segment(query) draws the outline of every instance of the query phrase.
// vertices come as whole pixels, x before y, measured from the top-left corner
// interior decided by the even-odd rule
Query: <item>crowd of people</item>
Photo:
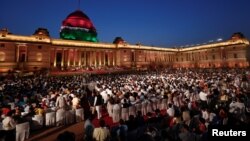
[[[42,115],[53,110],[63,109],[67,110],[72,109],[83,108],[86,121],[84,126],[85,140],[95,140],[99,141],[110,140],[139,140],[190,141],[197,140],[204,141],[210,128],[216,126],[242,126],[249,125],[250,103],[250,86],[249,82],[250,78],[250,71],[247,69],[166,69],[155,71],[139,71],[123,74],[88,75],[60,76],[34,75],[36,76],[3,78],[0,82],[0,99],[3,130],[6,131],[7,138],[14,134],[15,124],[24,120],[29,120],[35,115]],[[112,123],[119,123],[113,127],[105,123],[103,112],[107,112],[108,116],[112,118]],[[99,126],[95,127],[92,123],[93,118],[99,119]]]

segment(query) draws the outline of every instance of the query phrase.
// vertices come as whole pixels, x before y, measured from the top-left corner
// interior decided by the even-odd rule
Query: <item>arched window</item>
[[[36,56],[36,60],[38,61],[42,61],[42,56],[43,58],[42,53],[37,53]]]
[[[4,52],[0,52],[0,61],[5,61],[6,55]]]

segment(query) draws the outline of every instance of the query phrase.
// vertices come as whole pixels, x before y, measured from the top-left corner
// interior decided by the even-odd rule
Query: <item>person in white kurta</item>
[[[143,116],[147,114],[147,106],[148,102],[145,100],[144,99],[141,103],[141,111]]]
[[[102,97],[104,101],[103,100],[104,104],[105,106],[108,100],[108,95],[106,91],[104,89],[100,94]]]
[[[246,117],[245,112],[245,104],[243,102],[242,103],[238,97],[237,100],[238,101],[232,101],[229,106],[229,112],[235,116],[242,121],[244,121]]]
[[[113,111],[112,116],[113,122],[115,123],[119,122],[121,117],[120,116],[121,112],[121,108],[118,102],[116,102],[113,107]]]
[[[208,94],[202,91],[199,93],[199,97],[201,101],[207,102],[208,98],[207,100],[207,96]]]
[[[102,115],[102,112],[101,114],[102,110],[102,100],[103,102],[102,96],[98,93],[97,93],[94,99],[94,104],[97,114],[97,118],[100,119]]]
[[[161,107],[161,103],[162,99],[159,97],[157,97],[156,102],[156,109],[159,109],[160,111]]]
[[[56,107],[60,108],[61,109],[65,109],[67,106],[67,102],[66,104],[65,96],[64,98],[62,94],[61,94],[57,97],[56,102]]]
[[[141,101],[139,100],[137,100],[135,104],[135,107],[136,113],[140,111],[141,111]]]
[[[136,115],[136,109],[135,105],[136,101],[134,97],[134,96],[131,95],[129,98],[130,107],[129,108],[129,116],[132,115],[135,117]]]
[[[167,99],[165,98],[164,97],[161,101],[161,106],[160,110],[165,110],[167,107]]]
[[[147,99],[146,98],[147,105],[146,109],[147,113],[151,112],[149,113],[153,112],[152,107],[152,102]]]
[[[167,113],[170,117],[174,117],[175,113],[175,111],[172,104],[169,104],[168,106]]]
[[[80,107],[79,103],[80,105],[80,99],[76,96],[74,95],[73,99],[72,100],[72,109],[76,109]]]
[[[96,141],[105,141],[109,140],[110,134],[109,130],[106,126],[105,128],[105,122],[106,121],[103,120],[99,121],[99,123],[100,127],[98,127],[94,128],[93,135],[93,139]]]
[[[114,100],[111,96],[110,98],[110,95],[108,95],[107,106],[108,113],[111,118],[113,114],[113,112]]]
[[[8,141],[15,140],[15,132],[16,124],[17,124],[13,118],[12,115],[13,115],[11,111],[10,112],[9,111],[4,119],[3,118],[2,124],[2,128],[5,132],[4,131],[5,140]]]
[[[153,96],[152,98],[151,96],[152,106],[152,110],[156,110],[157,108],[157,100],[155,96]]]
[[[127,121],[129,118],[129,106],[130,106],[127,100],[128,99],[123,99],[123,101],[121,111],[121,118],[125,121]]]
[[[136,115],[136,109],[134,104],[131,104],[129,107],[129,117],[131,115],[135,117]]]

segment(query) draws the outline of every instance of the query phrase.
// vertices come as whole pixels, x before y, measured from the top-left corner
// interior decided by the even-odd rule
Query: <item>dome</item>
[[[50,37],[49,31],[45,28],[38,28],[34,33],[33,35],[43,35],[49,37]]]
[[[125,43],[124,39],[121,37],[116,37],[113,42],[115,44],[120,44]]]
[[[244,34],[240,32],[238,32],[234,33],[231,37],[231,39],[235,40],[240,39],[241,39],[245,38]]]
[[[67,16],[65,20],[62,23],[60,34],[61,39],[78,40],[94,42],[97,42],[97,33],[95,28],[89,17],[81,11],[80,10],[76,10],[78,11],[73,12]]]
[[[85,28],[88,29],[95,30],[95,29],[91,21],[88,16],[81,11],[79,10],[76,11],[68,15],[66,19],[62,22],[62,26],[77,27]]]

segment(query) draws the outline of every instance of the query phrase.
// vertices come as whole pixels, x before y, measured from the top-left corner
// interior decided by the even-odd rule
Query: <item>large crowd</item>
[[[85,135],[84,140],[94,140],[98,141],[113,140],[141,140],[182,141],[204,141],[208,139],[207,136],[209,129],[216,126],[244,126],[249,125],[250,103],[250,71],[247,69],[166,69],[155,71],[140,71],[123,74],[87,75],[63,76],[49,76],[41,74],[32,76],[3,78],[0,82],[0,101],[2,126],[6,140],[11,140],[15,131],[15,125],[21,122],[29,120],[35,115],[43,115],[48,112],[61,109],[68,110],[83,108],[85,119],[84,131]],[[105,123],[104,116],[104,111],[112,119],[113,127]],[[95,127],[91,121],[96,117],[99,121],[99,125]]]

